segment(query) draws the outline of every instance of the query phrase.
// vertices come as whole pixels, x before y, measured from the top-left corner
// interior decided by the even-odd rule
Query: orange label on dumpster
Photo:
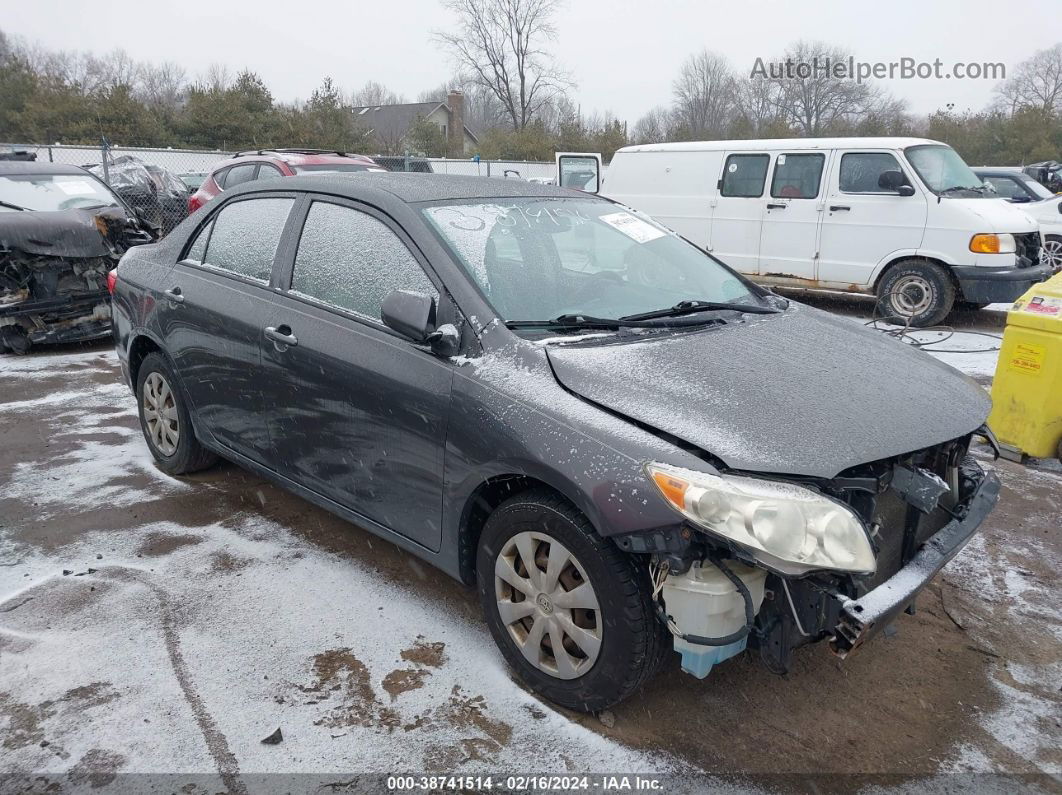
[[[1013,351],[1007,368],[1014,371],[1037,374],[1041,371],[1046,353],[1046,346],[1028,343],[1018,343]]]

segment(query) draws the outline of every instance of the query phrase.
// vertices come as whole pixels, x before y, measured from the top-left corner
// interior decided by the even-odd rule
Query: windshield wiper
[[[940,190],[938,193],[942,195],[957,191],[961,191],[966,190],[981,193],[983,193],[989,189],[984,186],[966,186],[956,185]]]
[[[27,208],[14,204],[0,200],[0,206],[8,208],[12,210],[21,211],[29,211]]]
[[[506,321],[505,325],[510,329],[523,328],[552,328],[575,329],[602,329],[615,330],[623,326],[640,324],[624,322],[623,320],[574,314],[565,314],[549,320],[520,320]]]
[[[639,321],[670,317],[675,317],[707,311],[730,310],[752,314],[774,314],[782,311],[776,308],[747,304],[698,300],[684,300],[671,307],[622,317],[621,321]]]

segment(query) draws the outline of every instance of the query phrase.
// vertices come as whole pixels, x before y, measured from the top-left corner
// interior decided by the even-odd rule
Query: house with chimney
[[[478,148],[478,138],[464,123],[464,99],[461,91],[453,90],[448,93],[446,101],[353,107],[352,112],[355,124],[362,129],[368,131],[379,154],[401,154],[411,149],[408,137],[411,129],[421,118],[439,128],[446,142],[447,157],[463,158],[473,154]]]

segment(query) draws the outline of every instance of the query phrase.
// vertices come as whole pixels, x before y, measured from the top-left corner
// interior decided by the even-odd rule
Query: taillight
[[[189,197],[188,202],[188,210],[189,214],[194,213],[201,205],[195,194],[194,194]]]
[[[108,292],[113,296],[116,287],[117,279],[117,268],[108,271],[106,280]]]

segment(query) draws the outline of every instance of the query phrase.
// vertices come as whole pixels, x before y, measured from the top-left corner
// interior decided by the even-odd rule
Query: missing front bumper
[[[952,520],[926,541],[922,547],[906,565],[890,578],[858,599],[842,599],[841,613],[829,647],[843,659],[880,631],[913,602],[917,595],[928,583],[969,541],[999,499],[1000,482],[993,472],[986,472],[971,499],[965,517]]]

